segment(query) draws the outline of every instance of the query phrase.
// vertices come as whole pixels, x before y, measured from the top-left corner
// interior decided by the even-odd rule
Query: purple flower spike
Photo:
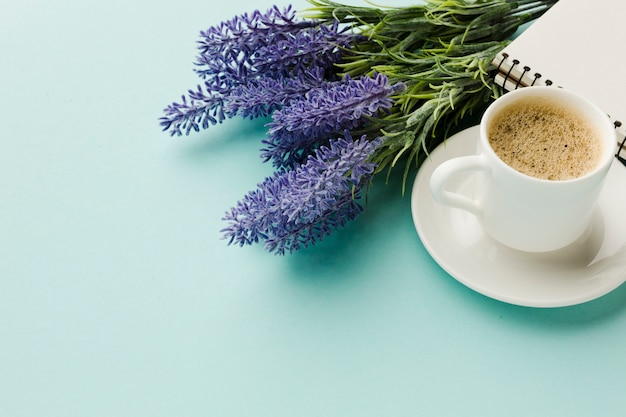
[[[188,90],[188,96],[181,96],[182,103],[172,103],[164,109],[164,116],[159,119],[159,121],[164,130],[168,130],[171,136],[177,135],[180,136],[184,133],[188,135],[192,129],[197,132],[200,128],[205,129],[211,124],[221,123],[229,115],[224,109],[224,96],[219,93],[209,91],[205,92],[200,85],[196,90]]]
[[[348,48],[355,39],[355,35],[340,30],[336,20],[331,26],[321,25],[314,28],[302,30],[279,38],[258,49],[252,59],[252,71],[258,74],[264,74],[272,76],[288,76],[299,73],[311,68],[331,68],[333,64],[339,62],[342,56],[342,48]]]
[[[252,118],[269,116],[276,110],[293,101],[299,99],[310,90],[319,86],[325,82],[325,74],[323,69],[318,68],[304,71],[292,77],[272,77],[264,76],[236,88],[229,94],[225,103],[225,111],[229,114],[238,114],[246,118]]]
[[[367,141],[365,136],[354,142],[347,131],[345,139],[332,140],[328,147],[322,146],[311,155],[305,164],[293,170],[282,170],[267,178],[260,184],[258,189],[247,194],[222,220],[229,222],[229,226],[222,230],[225,239],[229,239],[229,244],[245,245],[265,241],[266,250],[283,255],[287,252],[292,252],[316,243],[324,237],[353,219],[362,211],[362,207],[357,203],[363,186],[370,180],[376,165],[368,161],[383,139]]]
[[[216,91],[225,92],[237,86],[246,84],[257,77],[288,77],[311,69],[320,68],[328,69],[341,58],[341,48],[349,46],[355,40],[355,35],[340,30],[337,22],[331,25],[324,25],[314,21],[295,21],[295,13],[289,8],[282,11],[275,7],[264,14],[257,11],[250,16],[246,14],[239,16],[201,33],[199,45],[200,54],[197,59],[197,73],[214,85]]]
[[[264,47],[289,34],[314,25],[313,21],[306,21],[296,22],[295,17],[295,11],[289,6],[282,11],[276,5],[265,13],[256,10],[250,15],[246,13],[212,27],[200,33],[201,38],[198,43],[200,53],[197,64],[201,67],[196,71],[203,77],[212,76],[224,71],[236,79],[243,72],[251,65],[251,59],[258,49]]]
[[[363,76],[356,81],[348,76],[344,80],[324,84],[317,88],[311,90],[301,98],[274,112],[272,120],[269,124],[269,138],[263,142],[267,147],[261,150],[261,156],[264,161],[272,160],[274,167],[290,167],[303,162],[313,149],[333,135],[346,130],[350,130],[364,123],[364,116],[373,116],[379,111],[393,106],[391,96],[403,90],[405,86],[401,83],[390,85],[387,78],[380,73],[372,77]]]
[[[344,47],[348,47],[355,39],[356,35],[340,30],[337,22],[328,26],[312,20],[295,21],[295,12],[289,7],[282,11],[276,5],[265,13],[256,11],[250,15],[244,14],[201,32],[196,72],[205,80],[203,86],[189,92],[180,103],[173,103],[164,109],[165,116],[160,119],[160,124],[173,135],[182,135],[219,122],[240,112],[245,117],[267,116],[292,100],[294,96],[301,95],[324,80],[335,80],[331,67],[340,60]]]

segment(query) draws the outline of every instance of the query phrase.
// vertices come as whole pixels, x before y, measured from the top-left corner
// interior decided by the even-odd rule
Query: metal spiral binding
[[[512,64],[506,73],[500,69],[504,63],[510,56],[506,53],[502,53],[502,58],[495,72],[496,75],[501,74],[504,78],[502,85],[504,88],[508,82],[515,83],[514,90],[526,86],[522,82],[525,76],[530,73],[531,69],[529,66],[524,66],[522,74],[516,79],[510,75],[515,67],[520,64],[520,61],[516,59],[511,60]],[[527,86],[534,86],[537,82],[542,76],[540,73],[533,73],[533,82]],[[549,86],[553,85],[552,81],[548,79],[544,83],[544,85]]]
[[[626,149],[626,136],[622,141],[619,146],[616,154],[615,155],[616,158],[626,166],[626,157],[621,156],[620,154],[622,150]],[[615,128],[621,127],[622,123],[620,121],[616,121],[614,124]]]

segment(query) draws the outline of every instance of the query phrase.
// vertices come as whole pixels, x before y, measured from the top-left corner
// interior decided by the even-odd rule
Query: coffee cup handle
[[[432,174],[429,185],[434,199],[440,203],[467,211],[472,214],[478,217],[482,217],[482,210],[479,204],[474,200],[458,193],[445,190],[445,186],[451,178],[459,174],[469,173],[477,171],[490,171],[490,168],[485,158],[481,155],[474,155],[470,156],[460,157],[446,161],[437,167]]]

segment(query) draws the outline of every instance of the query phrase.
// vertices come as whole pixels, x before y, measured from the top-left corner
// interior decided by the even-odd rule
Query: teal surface
[[[316,246],[286,258],[267,254],[261,247],[231,248],[219,237],[224,212],[272,171],[257,158],[265,122],[234,119],[187,138],[169,138],[156,123],[162,109],[199,81],[192,71],[198,31],[234,15],[271,6],[269,1],[212,2],[189,0],[170,2],[115,0],[104,2],[27,0],[0,4],[0,417],[343,416],[621,416],[626,415],[626,286],[594,301],[568,308],[536,309],[508,305],[479,295],[451,278],[428,256],[413,227],[409,195],[402,196],[398,180],[374,183],[367,210],[359,219]]]

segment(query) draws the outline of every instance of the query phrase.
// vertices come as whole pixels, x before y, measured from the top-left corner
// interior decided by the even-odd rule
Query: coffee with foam
[[[495,115],[488,127],[489,143],[498,156],[507,164],[518,171],[536,178],[552,180],[566,180],[580,177],[592,171],[599,163],[602,151],[601,139],[584,115],[544,97],[528,97],[507,106]]]

